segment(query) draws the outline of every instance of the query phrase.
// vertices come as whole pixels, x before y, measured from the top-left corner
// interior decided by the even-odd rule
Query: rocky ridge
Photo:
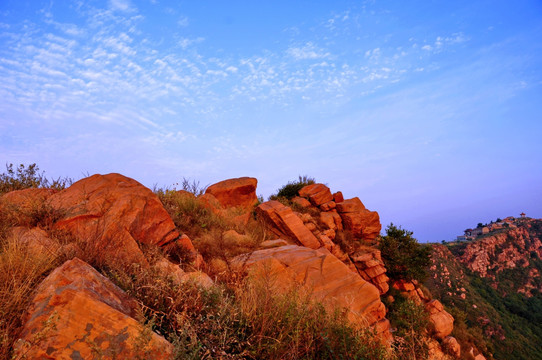
[[[160,272],[176,283],[193,282],[202,287],[211,288],[214,282],[203,270],[212,268],[198,250],[199,242],[195,242],[176,225],[156,194],[134,180],[118,174],[96,175],[80,180],[65,190],[31,189],[10,192],[0,198],[1,216],[19,218],[19,225],[10,230],[11,238],[38,252],[46,251],[68,259],[40,284],[31,302],[15,352],[15,357],[35,356],[88,358],[97,354],[106,357],[133,357],[135,352],[145,353],[154,358],[168,358],[172,356],[171,345],[162,337],[145,329],[137,320],[138,306],[134,300],[78,257],[92,250],[96,257],[91,261],[105,268],[116,266],[120,263]],[[344,199],[341,192],[332,193],[323,183],[305,186],[289,204],[272,200],[257,205],[256,189],[257,180],[252,177],[226,180],[211,186],[200,196],[181,191],[174,195],[177,200],[207,209],[219,218],[230,218],[238,230],[252,221],[253,212],[258,220],[266,224],[269,234],[259,248],[226,261],[229,271],[270,276],[273,292],[279,293],[291,286],[301,287],[330,310],[343,309],[354,326],[373,330],[384,344],[390,345],[393,341],[390,323],[386,317],[387,310],[381,298],[391,288],[377,244],[381,226],[377,212],[366,209],[359,198]],[[394,287],[424,306],[431,322],[432,359],[445,358],[444,349],[457,358],[459,353],[455,340],[449,336],[453,327],[453,318],[438,301],[425,296],[417,283],[394,282]],[[248,242],[247,236],[232,229],[223,232],[219,237],[226,243],[243,248],[240,244]],[[147,247],[157,247],[160,251],[150,257]],[[36,209],[41,211],[38,223],[34,221]]]

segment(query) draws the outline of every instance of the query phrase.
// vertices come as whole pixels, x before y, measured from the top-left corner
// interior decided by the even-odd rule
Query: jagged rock
[[[432,332],[434,333],[435,337],[439,339],[443,339],[447,336],[450,335],[453,329],[453,325],[454,319],[452,315],[445,311],[443,305],[437,300],[432,300],[425,304],[425,309],[429,314],[429,318]]]
[[[288,207],[277,201],[272,200],[260,204],[256,209],[257,215],[265,221],[273,232],[280,237],[285,237],[315,250],[321,246],[318,240],[306,226],[304,225],[302,220]]]
[[[450,336],[446,336],[442,341],[442,345],[446,352],[455,357],[456,358],[460,358],[461,352],[461,347],[457,340],[454,337]]]
[[[329,212],[321,212],[320,215],[320,221],[328,228],[334,230],[343,230],[342,221],[342,220],[339,214],[335,211],[331,211]]]
[[[256,193],[257,179],[248,177],[242,177],[240,178],[230,179],[219,182],[208,187],[205,193],[213,195],[224,208],[235,207],[241,207],[247,209],[251,209],[258,201]]]
[[[333,194],[333,200],[335,203],[339,203],[344,201],[344,198],[342,192],[341,193],[340,191]]]
[[[374,211],[367,210],[361,201],[357,197],[336,204],[336,208],[342,220],[343,225],[345,229],[351,231],[354,236],[368,241],[372,241],[380,234],[381,226],[378,213]]]
[[[333,200],[333,197],[328,187],[323,184],[311,184],[313,185],[308,185],[299,190],[299,195],[309,199],[312,205],[317,206],[324,204]]]
[[[146,263],[144,257],[137,243],[151,244],[165,246],[177,240],[180,236],[175,227],[174,223],[158,198],[153,192],[136,181],[119,174],[109,174],[107,175],[95,175],[78,181],[68,188],[49,197],[47,201],[48,205],[62,212],[64,216],[54,224],[54,229],[66,231],[79,241],[92,244],[97,252],[107,253],[114,261]]]
[[[139,356],[156,359],[171,359],[173,352],[173,346],[160,336],[145,329],[134,318],[137,313],[137,303],[90,266],[76,257],[53,271],[38,287],[25,319],[20,338],[15,347],[15,355],[17,359],[92,359],[99,355],[104,358],[120,358],[127,359]]]
[[[334,201],[330,201],[325,203],[319,206],[322,211],[329,211],[336,208],[336,203]]]
[[[350,255],[352,261],[360,275],[366,280],[369,281],[379,289],[381,295],[385,294],[389,289],[389,283],[388,285],[389,278],[385,275],[386,269],[382,260],[380,251],[374,248],[366,246],[359,246],[355,252]]]
[[[260,276],[265,276],[270,282],[269,286],[276,291],[286,291],[294,285],[309,289],[309,293],[316,299],[323,302],[330,310],[336,308],[348,310],[348,318],[352,323],[361,325],[365,324],[374,325],[385,318],[385,307],[380,300],[379,291],[371,284],[352,271],[342,262],[324,248],[316,250],[294,245],[289,245],[273,249],[259,250],[252,253],[236,257],[231,263],[236,267],[249,267],[251,275]],[[377,328],[385,339],[389,337],[389,326],[385,322],[378,324]]]

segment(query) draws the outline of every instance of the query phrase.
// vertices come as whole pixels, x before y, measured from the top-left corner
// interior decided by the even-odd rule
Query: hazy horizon
[[[542,3],[535,1],[480,1],[387,3],[342,1],[332,2],[179,2],[151,0],[72,1],[5,1],[0,6],[0,165],[37,163],[48,177],[68,176],[79,180],[85,174],[119,172],[149,186],[171,186],[186,177],[206,185],[234,177],[249,176],[258,178],[258,193],[266,198],[281,186],[305,174],[350,197],[358,196],[368,208],[379,212],[384,229],[390,222],[412,231],[420,242],[450,240],[478,223],[526,213],[529,217],[542,218],[542,117],[540,107],[542,96]]]

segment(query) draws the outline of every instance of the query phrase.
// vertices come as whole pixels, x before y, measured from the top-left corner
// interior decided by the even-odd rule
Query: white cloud
[[[202,37],[198,37],[196,38],[183,38],[178,42],[179,46],[183,49],[185,49],[192,45],[200,43],[206,40]]]
[[[128,11],[132,9],[132,5],[130,1],[131,0],[110,0],[110,6],[113,10]]]
[[[296,60],[319,59],[326,58],[330,56],[330,52],[326,52],[322,49],[318,47],[312,42],[307,42],[306,44],[300,47],[291,47],[287,49],[286,53]]]
[[[177,24],[181,27],[187,27],[189,24],[189,20],[186,16],[182,16],[177,22]]]

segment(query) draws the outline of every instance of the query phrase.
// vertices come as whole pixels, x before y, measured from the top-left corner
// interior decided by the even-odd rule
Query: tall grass
[[[15,238],[9,235],[5,227],[0,236],[0,359],[9,359],[14,343],[19,335],[22,324],[22,317],[29,305],[34,289],[52,269],[59,265],[59,259],[48,252],[29,251],[28,247],[22,244]]]

